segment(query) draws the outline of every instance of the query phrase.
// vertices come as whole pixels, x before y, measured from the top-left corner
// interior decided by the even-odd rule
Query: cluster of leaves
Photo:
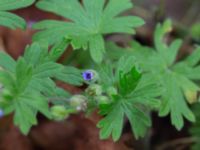
[[[159,114],[161,116],[165,116],[170,114],[171,118],[171,123],[180,131],[184,125],[184,118],[192,122],[195,122],[195,116],[192,111],[189,107],[187,103],[191,104],[196,102],[198,100],[197,95],[200,89],[199,88],[195,81],[199,81],[200,66],[198,65],[200,60],[200,47],[197,47],[192,54],[185,59],[181,61],[176,60],[178,52],[182,44],[181,40],[177,39],[168,46],[164,41],[163,42],[165,34],[172,30],[171,20],[167,20],[162,24],[158,24],[155,31],[154,38],[155,48],[144,46],[135,41],[131,41],[131,47],[125,49],[119,47],[113,43],[109,43],[108,47],[111,51],[108,52],[108,57],[112,59],[113,61],[119,59],[121,55],[125,54],[134,57],[135,63],[131,63],[133,64],[137,63],[142,71],[144,76],[148,75],[149,78],[153,78],[156,79],[151,81],[160,85],[160,94],[156,98],[160,100],[161,104],[158,108]],[[113,54],[114,50],[117,54]],[[138,133],[135,130],[134,133]],[[122,61],[126,62],[125,60]]]
[[[54,12],[71,20],[70,22],[48,21],[44,21],[35,25],[35,29],[48,29],[36,34],[33,38],[43,43],[45,38],[49,45],[57,43],[49,53],[48,50],[48,46],[42,46],[37,43],[32,44],[31,46],[27,47],[24,56],[15,61],[8,55],[2,52],[0,54],[0,65],[2,68],[0,72],[0,80],[4,90],[1,90],[1,99],[0,104],[5,114],[8,114],[14,112],[14,122],[21,130],[24,134],[28,133],[31,126],[37,124],[36,116],[39,111],[49,118],[51,118],[49,111],[48,103],[49,98],[63,96],[67,97],[70,95],[56,86],[53,79],[58,79],[71,84],[78,85],[82,84],[82,79],[78,70],[72,67],[65,67],[55,62],[62,54],[70,42],[76,50],[78,48],[90,49],[91,57],[97,62],[101,62],[105,51],[103,35],[116,32],[129,33],[134,33],[133,27],[139,26],[143,24],[143,20],[137,17],[130,16],[124,17],[116,17],[122,12],[132,7],[130,0],[123,1],[122,4],[115,0],[116,1],[110,0],[106,5],[105,0],[92,1],[84,0],[83,2],[83,6],[76,0],[46,1],[44,0],[37,3],[37,6],[42,9]],[[26,25],[25,21],[21,18],[13,14],[5,11],[14,10],[20,8],[26,7],[32,4],[35,0],[22,0],[18,1],[8,0],[1,0],[0,13],[1,25],[14,29],[18,27],[24,29]]]
[[[105,63],[97,66],[98,81],[96,86],[94,81],[90,86],[93,90],[102,88],[104,92],[97,92],[98,96],[88,96],[88,89],[84,92],[88,97],[88,106],[93,109],[98,108],[100,113],[104,117],[97,125],[100,129],[100,138],[105,139],[112,135],[114,142],[118,140],[122,133],[125,117],[129,122],[136,138],[144,136],[147,130],[151,125],[150,113],[152,109],[159,111],[159,116],[165,116],[170,114],[172,124],[179,130],[184,126],[184,118],[192,122],[196,121],[194,115],[188,106],[187,102],[192,103],[196,101],[199,90],[199,86],[194,81],[199,80],[200,68],[198,64],[200,60],[200,49],[199,47],[189,56],[184,61],[176,61],[177,53],[181,46],[182,41],[178,39],[168,45],[163,41],[165,34],[172,29],[171,24],[169,20],[157,25],[154,36],[154,40],[155,48],[147,47],[141,45],[135,41],[131,42],[131,47],[126,49],[120,48],[114,44],[105,42],[104,36],[108,34],[118,33],[135,34],[134,28],[143,25],[144,21],[141,18],[133,16],[121,16],[121,14],[132,7],[131,0],[83,0],[82,3],[77,0],[41,0],[35,5],[40,9],[57,14],[69,21],[45,20],[35,24],[33,28],[39,30],[33,37],[36,42],[26,48],[24,56],[15,61],[8,55],[2,52],[0,54],[0,83],[4,86],[1,90],[0,108],[7,114],[14,112],[14,122],[21,130],[25,134],[27,134],[31,126],[37,124],[36,114],[40,112],[52,120],[52,114],[49,109],[49,100],[54,98],[62,100],[59,102],[52,102],[57,106],[58,103],[66,107],[58,107],[54,107],[54,114],[61,118],[57,113],[65,113],[69,106],[63,105],[70,96],[68,92],[56,86],[55,81],[60,80],[64,82],[78,86],[82,84],[83,80],[81,76],[81,71],[73,67],[66,66],[56,63],[57,59],[62,55],[70,43],[74,49],[80,49],[89,50],[90,56],[95,63],[99,64],[106,59]],[[25,21],[21,18],[7,11],[25,7],[32,4],[35,0],[0,0],[0,25],[14,29],[18,27],[23,29],[26,25]],[[79,95],[73,99],[72,106],[85,105],[85,97]],[[53,45],[50,51],[47,48]]]
[[[56,86],[56,85],[53,79],[57,79],[71,84],[78,85],[82,85],[82,79],[80,71],[72,67],[66,67],[62,65],[55,62],[60,50],[67,46],[62,43],[52,48],[50,52],[48,52],[48,48],[46,46],[42,47],[37,43],[33,43],[32,45],[27,47],[25,51],[24,56],[19,58],[17,61],[13,60],[9,55],[3,52],[0,52],[0,65],[2,68],[0,71],[0,81],[3,86],[3,90],[1,92],[0,108],[3,109],[4,113],[7,114],[14,112],[14,124],[19,127],[23,134],[27,134],[31,126],[37,124],[36,116],[39,111],[46,116],[51,119],[51,114],[49,111],[49,99],[67,99],[70,95],[69,93]]]
[[[174,41],[168,46],[163,41],[165,34],[171,30],[171,23],[169,19],[162,24],[157,25],[154,36],[155,50],[151,48],[142,46],[135,42],[131,43],[134,50],[133,55],[135,55],[142,68],[144,72],[149,72],[153,76],[157,78],[157,82],[160,82],[164,88],[164,92],[161,96],[162,103],[159,112],[159,116],[167,116],[170,112],[171,120],[172,124],[179,130],[183,127],[184,124],[183,117],[192,122],[194,122],[195,118],[192,112],[188,106],[186,100],[190,103],[196,102],[197,98],[197,92],[200,90],[198,85],[194,81],[199,80],[200,66],[197,64],[200,60],[200,49],[199,47],[189,56],[184,60],[176,62],[176,58],[177,54],[182,42],[178,39]]]
[[[105,47],[103,35],[115,33],[123,33],[134,34],[134,27],[142,26],[144,22],[141,18],[133,16],[119,16],[120,14],[128,9],[132,8],[132,4],[130,0],[109,0],[106,4],[106,0],[83,0],[83,4],[82,6],[78,0],[42,0],[37,3],[37,7],[43,10],[55,13],[69,20],[68,22],[64,21],[47,20],[39,22],[32,27],[35,29],[43,30],[35,34],[33,38],[35,40],[40,40],[47,39],[50,44],[56,43],[56,42],[64,37],[70,40],[70,42],[74,49],[78,49],[82,48],[85,49],[89,49],[91,57],[95,62],[99,63],[102,61],[105,51]]]
[[[100,114],[105,116],[97,125],[100,129],[100,135],[101,139],[105,139],[112,135],[113,140],[116,141],[121,137],[122,131],[125,117],[126,119],[127,117],[131,125],[132,130],[136,138],[142,137],[145,135],[146,131],[151,125],[151,121],[149,111],[150,113],[150,108],[158,108],[161,102],[157,98],[162,91],[159,85],[155,82],[155,78],[148,75],[141,75],[137,68],[134,64],[136,64],[135,60],[133,56],[123,56],[117,63],[116,67],[109,65],[102,66],[99,68],[100,84],[103,88],[108,93],[109,97],[109,104],[103,104],[105,103],[99,105]],[[110,94],[109,87],[113,87],[118,91],[114,94]]]

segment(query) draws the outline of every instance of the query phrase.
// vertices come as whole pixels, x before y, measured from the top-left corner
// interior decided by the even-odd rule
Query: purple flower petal
[[[83,72],[82,76],[84,80],[89,81],[93,79],[94,75],[95,74],[91,71],[87,70],[88,71]]]
[[[2,109],[0,109],[0,117],[1,119],[4,115],[4,113]]]

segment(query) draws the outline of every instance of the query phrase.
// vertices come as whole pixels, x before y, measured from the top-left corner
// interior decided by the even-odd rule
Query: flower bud
[[[92,84],[86,89],[86,93],[91,96],[98,96],[102,94],[102,87],[100,85],[96,84]]]
[[[102,105],[111,103],[111,102],[107,96],[99,96],[97,97],[96,98],[96,99],[98,103],[98,105]]]
[[[71,97],[70,100],[70,106],[74,108],[78,111],[82,111],[86,110],[87,106],[87,98],[85,96],[81,95],[75,95]]]
[[[54,120],[60,121],[65,119],[68,118],[69,114],[65,107],[64,106],[60,106],[56,105],[58,106],[52,106],[50,110],[51,113]]]

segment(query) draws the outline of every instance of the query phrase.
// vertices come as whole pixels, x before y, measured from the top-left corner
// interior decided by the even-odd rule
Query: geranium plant
[[[197,45],[195,50],[192,54],[181,61],[176,59],[182,43],[180,39],[175,40],[168,45],[164,40],[165,35],[172,30],[173,26],[169,19],[157,25],[154,33],[154,47],[149,47],[141,44],[134,40],[128,46],[123,48],[106,40],[105,36],[111,34],[135,34],[135,28],[143,25],[144,21],[139,17],[121,14],[133,6],[131,0],[85,0],[81,1],[75,0],[40,0],[34,3],[34,0],[0,0],[0,25],[8,27],[12,29],[18,28],[25,29],[26,25],[25,20],[8,11],[26,7],[35,4],[40,10],[51,12],[64,17],[63,21],[53,20],[44,20],[40,22],[36,22],[33,26],[37,31],[33,37],[33,43],[27,46],[23,55],[16,60],[4,52],[0,52],[0,96],[0,116],[14,113],[14,124],[19,127],[22,133],[28,134],[32,126],[37,124],[37,116],[38,112],[53,120],[60,121],[66,119],[71,114],[75,114],[82,112],[89,114],[97,110],[102,117],[97,126],[100,130],[100,139],[108,139],[111,135],[115,142],[121,137],[125,118],[129,121],[134,135],[137,138],[145,136],[146,132],[151,126],[151,111],[157,112],[162,117],[170,114],[171,118],[171,124],[175,126],[178,130],[182,129],[184,125],[184,118],[195,123],[195,116],[188,105],[197,101],[200,88],[197,83],[200,78],[200,68],[199,64],[200,56],[200,49]],[[70,45],[75,50],[82,51],[85,57],[82,62],[81,69],[72,64],[64,65],[56,62]],[[76,86],[86,85],[85,89],[76,96],[56,85],[57,80]],[[80,60],[72,60],[78,63]]]

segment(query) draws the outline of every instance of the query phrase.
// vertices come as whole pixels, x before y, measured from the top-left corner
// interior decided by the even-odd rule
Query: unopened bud
[[[74,108],[78,111],[85,111],[87,107],[87,98],[85,96],[81,95],[75,95],[71,97],[70,100],[70,106]]]
[[[96,99],[98,103],[98,105],[110,104],[111,102],[107,96],[100,96],[96,97]]]
[[[98,96],[102,94],[102,87],[100,85],[96,84],[92,84],[86,89],[86,93],[91,96]]]
[[[52,106],[50,110],[53,118],[55,120],[60,121],[65,119],[68,118],[69,114],[65,107],[63,106]]]

